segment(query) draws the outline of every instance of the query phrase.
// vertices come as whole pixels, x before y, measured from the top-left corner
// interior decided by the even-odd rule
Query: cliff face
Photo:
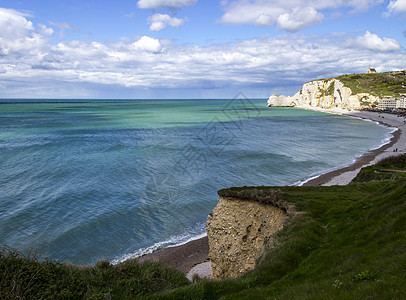
[[[268,98],[268,106],[304,106],[325,108],[329,109],[333,108],[346,109],[359,109],[369,107],[373,105],[377,106],[379,98],[367,93],[360,93],[353,96],[351,89],[347,87],[338,79],[326,79],[322,80],[316,80],[304,84],[302,90],[297,92],[294,96],[290,97],[273,95]]]
[[[252,201],[233,198],[220,197],[217,205],[208,217],[206,226],[209,243],[209,254],[212,265],[213,274],[213,278],[222,278],[237,277],[254,268],[257,260],[263,253],[266,244],[271,244],[274,234],[281,230],[287,215],[285,211],[272,205]]]

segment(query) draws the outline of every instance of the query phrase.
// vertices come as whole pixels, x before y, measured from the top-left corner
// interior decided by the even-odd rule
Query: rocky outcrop
[[[286,211],[273,205],[255,201],[224,197],[220,196],[217,206],[213,210],[208,217],[206,227],[209,243],[209,254],[212,265],[213,274],[213,278],[222,278],[237,277],[250,270],[254,269],[258,258],[263,254],[265,247],[271,245],[275,235],[282,228],[287,215]]]
[[[295,95],[290,97],[273,95],[268,98],[268,106],[300,106],[317,107],[329,109],[337,108],[342,109],[355,109],[368,108],[378,104],[379,98],[367,93],[361,93],[353,95],[351,89],[345,86],[340,80],[332,78],[332,79],[317,80],[305,83],[300,91],[298,91]]]
[[[284,95],[279,96],[275,94],[274,94],[268,98],[268,106],[283,107],[293,107],[299,105],[298,100],[294,95],[293,97],[287,96],[282,96]]]

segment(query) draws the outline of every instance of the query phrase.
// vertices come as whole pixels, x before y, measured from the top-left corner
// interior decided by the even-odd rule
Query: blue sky
[[[0,98],[231,98],[241,91],[250,98],[265,98],[272,94],[294,94],[304,82],[314,79],[353,73],[365,72],[369,65],[381,71],[406,69],[406,0],[338,0],[334,1],[322,0],[144,0],[38,0],[0,1]]]

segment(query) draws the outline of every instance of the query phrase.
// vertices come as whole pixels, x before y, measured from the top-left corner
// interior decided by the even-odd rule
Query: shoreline
[[[142,256],[136,259],[140,262],[148,260],[161,262],[169,266],[177,269],[186,274],[195,266],[201,263],[208,262],[209,260],[209,247],[208,240],[207,236],[193,240],[181,245],[164,248]]]
[[[345,185],[351,182],[358,173],[361,168],[372,164],[384,158],[389,156],[402,154],[406,152],[406,124],[404,124],[404,119],[392,114],[363,111],[355,111],[333,110],[309,107],[297,107],[301,109],[306,109],[329,113],[338,114],[350,117],[354,117],[377,122],[388,127],[396,128],[389,142],[380,146],[379,148],[369,151],[349,165],[335,170],[324,173],[303,183],[302,186],[314,186]],[[187,275],[190,280],[192,276],[192,271],[198,274],[206,274],[209,260],[209,255],[208,238],[206,236],[181,245],[161,249],[149,254],[136,258],[141,262],[146,260],[159,261],[167,265],[175,268],[181,271]],[[402,150],[397,152],[393,152],[395,148]]]
[[[371,165],[387,157],[394,155],[399,155],[405,153],[406,149],[406,126],[404,123],[404,118],[398,116],[394,114],[363,111],[340,111],[324,109],[324,110],[317,108],[316,111],[331,113],[337,113],[344,116],[354,117],[379,123],[380,124],[394,129],[390,141],[380,146],[379,148],[373,149],[365,153],[349,165],[338,169],[327,172],[309,180],[302,185],[305,186],[316,186],[345,185],[350,183],[357,175],[361,168]],[[395,148],[401,151],[394,152]],[[302,107],[306,109],[312,109],[306,107]]]

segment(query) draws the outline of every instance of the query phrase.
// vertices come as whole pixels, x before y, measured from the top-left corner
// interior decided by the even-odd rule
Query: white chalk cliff
[[[361,93],[353,95],[351,89],[345,86],[340,80],[333,78],[330,79],[316,80],[304,84],[302,90],[298,91],[294,96],[283,96],[273,95],[268,98],[268,106],[273,106],[292,107],[296,106],[307,107],[317,107],[329,109],[337,108],[340,109],[355,109],[368,108],[378,104],[379,97],[377,97],[367,93]]]

